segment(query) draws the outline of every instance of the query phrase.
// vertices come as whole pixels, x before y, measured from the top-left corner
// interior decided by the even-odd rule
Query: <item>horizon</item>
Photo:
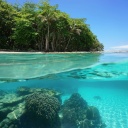
[[[95,34],[100,42],[101,43],[104,45],[104,50],[128,50],[128,35],[127,37],[128,29],[128,15],[125,14],[128,12],[128,7],[127,9],[128,3],[128,1],[126,0],[111,0],[113,1],[107,0],[94,0],[96,1],[90,0],[85,0],[77,1],[69,0],[71,1],[65,0],[60,0],[62,1],[55,0],[51,0],[49,1],[51,5],[55,5],[58,4],[58,9],[62,11],[63,12],[65,12],[71,16],[69,17],[76,18],[85,18],[87,19],[85,23],[90,25],[90,27],[91,31]],[[22,5],[26,0],[23,0],[19,2],[18,0],[14,1],[15,0],[8,0],[6,1],[12,4],[17,3]],[[40,1],[38,0],[28,0],[30,2],[38,3]]]

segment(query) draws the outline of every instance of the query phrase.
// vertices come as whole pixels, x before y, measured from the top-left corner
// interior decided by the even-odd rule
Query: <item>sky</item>
[[[86,23],[90,25],[90,27],[91,31],[95,34],[100,42],[104,45],[104,49],[107,50],[124,50],[128,49],[128,0],[50,0],[50,4],[53,5],[59,4],[58,5],[58,9],[69,14],[71,18],[86,18]],[[16,2],[21,4],[26,1],[26,0],[10,0],[6,0],[10,3],[12,3]],[[27,1],[29,1],[37,3],[40,1],[38,0],[27,0]]]

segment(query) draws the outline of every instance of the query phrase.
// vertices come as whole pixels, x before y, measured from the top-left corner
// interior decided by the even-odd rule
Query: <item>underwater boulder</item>
[[[105,128],[106,126],[103,122],[100,115],[99,111],[96,107],[92,106],[89,106],[86,113],[86,117],[91,123],[91,127],[94,128]]]
[[[78,124],[79,128],[92,128],[91,120],[90,122],[88,119],[85,119],[78,122]]]
[[[62,123],[64,127],[64,128],[76,126],[76,121],[78,117],[77,116],[77,112],[76,114],[75,109],[71,109],[65,108],[62,110],[63,115],[62,118]]]
[[[80,94],[76,93],[73,93],[69,99],[65,101],[62,107],[61,111],[63,116],[62,121],[62,125],[63,123],[64,128],[69,127],[78,128],[79,121],[84,119],[85,117],[86,119],[86,115],[85,115],[87,107],[88,107],[87,102],[82,98]]]
[[[73,108],[80,109],[78,108],[82,109],[86,109],[88,107],[87,102],[83,99],[79,93],[73,93],[69,99],[65,101],[63,107]]]
[[[107,126],[102,122],[99,111],[96,107],[92,106],[88,106],[87,102],[82,98],[80,94],[76,93],[75,93],[73,94],[72,94],[70,98],[64,102],[64,103],[61,110],[62,116],[61,120],[63,128],[69,128],[67,127],[72,128],[104,128]]]
[[[92,106],[89,106],[87,110],[87,111],[86,115],[87,119],[92,120],[98,120],[96,119],[100,120],[100,115],[99,111],[96,107]]]

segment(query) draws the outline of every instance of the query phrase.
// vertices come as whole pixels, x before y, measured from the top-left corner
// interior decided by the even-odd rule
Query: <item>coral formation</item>
[[[17,90],[18,95],[14,93],[7,94],[1,99],[0,100],[0,127],[3,128],[104,128],[106,127],[101,118],[99,111],[96,107],[92,106],[89,106],[86,101],[82,98],[80,94],[76,93],[73,93],[69,99],[65,101],[63,105],[60,104],[62,103],[58,100],[61,98],[59,92],[53,90],[41,88],[34,88],[22,87],[19,89],[19,93]]]
[[[18,89],[16,93],[18,94],[12,93],[5,94],[7,95],[1,99],[0,100],[0,127],[5,128],[41,128],[59,128],[60,126],[60,120],[58,114],[58,112],[60,108],[60,104],[61,104],[59,101],[60,97],[60,93],[56,91],[48,89],[40,88],[29,88],[24,86],[19,88]],[[35,111],[31,110],[34,109]],[[34,102],[33,103],[33,104],[30,103]],[[40,112],[40,114],[37,113]],[[28,108],[30,107],[31,109]]]
[[[68,108],[74,108],[72,107],[76,108],[77,111],[79,108],[86,109],[88,105],[87,106],[87,102],[83,99],[79,93],[73,93],[69,99],[65,101],[63,106],[66,107],[68,106]]]
[[[23,115],[24,111],[24,98],[22,97],[18,97],[14,94],[8,94],[1,100],[0,109],[0,128],[22,128],[20,127],[19,127],[15,124],[20,122],[19,121],[19,120],[22,115]]]
[[[38,92],[49,95],[49,96],[53,96],[57,98],[58,98],[59,101],[61,101],[60,94],[61,96],[61,93],[52,89],[40,88],[30,88],[25,86],[21,86],[17,89],[16,93],[17,91],[18,96],[23,96],[28,95],[33,93]]]
[[[60,103],[57,98],[56,98],[52,96],[47,95],[47,94],[38,93],[34,93],[30,95],[26,98],[26,101],[25,105],[26,113],[30,116],[28,117],[33,117],[32,121],[33,119],[35,122],[35,120],[39,123],[41,122],[45,127],[49,127],[49,128],[54,125],[56,124],[57,125],[59,124],[59,118],[58,113],[60,109]],[[56,126],[57,127],[59,128],[59,126]]]
[[[63,114],[62,122],[65,127],[78,127],[77,124],[78,123],[79,123],[78,121],[84,118],[82,113],[86,111],[84,110],[86,110],[88,106],[86,101],[79,95],[81,94],[75,93],[73,94],[72,94],[70,98],[64,102],[64,104],[61,111]]]
[[[62,123],[64,127],[65,128],[69,127],[76,128],[105,128],[105,124],[103,123],[101,119],[100,114],[97,108],[92,106],[88,106],[86,101],[79,95],[81,94],[75,93],[73,94],[72,94],[70,98],[64,102],[64,104],[61,111],[62,115]]]

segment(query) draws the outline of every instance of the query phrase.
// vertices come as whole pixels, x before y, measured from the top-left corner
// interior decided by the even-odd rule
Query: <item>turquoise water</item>
[[[0,54],[0,114],[3,117],[0,117],[0,125],[4,128],[9,127],[10,125],[7,120],[15,117],[14,114],[16,114],[16,116],[15,120],[18,120],[22,114],[16,113],[15,110],[23,109],[23,101],[21,101],[21,97],[17,97],[17,89],[20,87],[26,87],[36,89],[46,88],[55,90],[61,93],[62,105],[64,101],[70,98],[71,94],[75,93],[79,93],[82,97],[87,102],[89,106],[95,106],[99,110],[102,120],[106,125],[107,128],[127,128],[128,126],[128,81],[128,53],[106,53],[102,54],[98,53],[82,53],[50,54],[42,54],[22,53],[20,54]],[[11,104],[11,109],[7,105]],[[13,117],[9,115],[13,112]],[[69,128],[67,126],[61,128]],[[1,124],[4,124],[4,121],[7,126]],[[19,125],[18,128],[22,128]],[[84,126],[79,128],[85,128]],[[22,127],[25,128],[30,128],[28,127]],[[6,104],[6,107],[3,105]]]

